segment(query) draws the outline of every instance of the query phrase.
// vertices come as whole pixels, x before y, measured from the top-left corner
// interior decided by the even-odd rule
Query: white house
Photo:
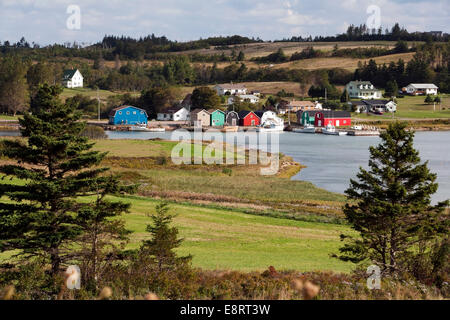
[[[411,95],[437,95],[438,91],[438,87],[436,85],[432,84],[416,84],[410,83],[406,88],[407,93]]]
[[[82,75],[78,69],[73,69],[71,70],[65,70],[63,74],[63,78],[62,83],[64,87],[69,88],[82,88],[83,86],[83,79],[84,79]]]
[[[258,103],[260,100],[260,98],[254,95],[237,95],[242,101],[247,102],[254,104]],[[230,96],[232,97],[228,98],[228,105],[233,104],[236,96]]]
[[[350,81],[346,86],[346,90],[350,98],[369,99],[380,99],[382,96],[382,92],[374,87],[371,83],[370,81]]]
[[[180,107],[182,108],[171,108],[157,114],[157,120],[160,121],[189,121],[190,119],[190,113],[188,109],[184,107]]]
[[[247,94],[247,90],[245,86],[241,84],[235,84],[231,83],[229,84],[224,84],[216,85],[214,88],[219,96],[228,94],[231,95],[245,95]]]

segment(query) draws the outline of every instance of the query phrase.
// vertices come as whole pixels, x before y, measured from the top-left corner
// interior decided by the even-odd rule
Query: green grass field
[[[111,199],[124,201],[131,204],[130,213],[124,215],[127,227],[132,232],[128,248],[137,248],[142,240],[150,235],[144,231],[151,220],[147,215],[155,212],[155,206],[162,201],[161,198],[167,198],[170,204],[170,212],[177,215],[174,221],[185,241],[179,249],[180,255],[193,254],[193,266],[211,270],[220,269],[249,271],[254,270],[265,270],[272,264],[277,270],[324,271],[350,272],[352,265],[330,257],[331,253],[337,253],[340,246],[339,234],[352,232],[346,224],[324,223],[309,219],[302,220],[285,215],[286,210],[295,211],[299,218],[308,210],[307,214],[320,214],[313,210],[327,210],[322,207],[341,206],[344,200],[343,196],[320,189],[307,182],[291,181],[283,176],[263,177],[258,174],[258,166],[233,166],[231,176],[222,172],[223,166],[205,165],[179,167],[169,162],[164,164],[154,164],[153,157],[168,156],[176,142],[143,140],[96,140],[95,149],[109,152],[109,157],[115,157],[104,160],[106,165],[110,165],[114,172],[124,174],[124,181],[141,184],[137,195]],[[157,196],[141,196],[148,192],[160,192]],[[0,261],[9,257],[10,253],[0,254]],[[182,197],[187,192],[190,197]],[[334,215],[334,210],[326,214]],[[93,200],[89,198],[80,201]]]
[[[0,120],[18,120],[19,116],[14,116],[10,115],[0,114]]]
[[[374,120],[379,119],[390,119],[394,118],[403,119],[422,119],[445,118],[450,118],[450,95],[440,95],[442,101],[440,105],[436,104],[435,110],[433,104],[426,104],[424,101],[426,96],[407,96],[397,99],[397,111],[393,117],[391,113],[386,113],[382,115],[376,115],[358,114],[354,114],[354,117],[364,119],[370,119]]]
[[[330,257],[331,253],[337,253],[340,246],[339,235],[343,232],[347,233],[352,232],[348,226],[340,225],[297,221],[250,215],[234,211],[186,204],[170,204],[170,212],[177,214],[175,225],[179,228],[181,237],[185,239],[179,251],[180,254],[192,254],[194,266],[210,269],[257,270],[264,270],[272,264],[276,269],[305,271],[322,270],[327,270],[347,272],[351,270],[352,265]],[[131,213],[125,216],[128,228],[133,231],[129,248],[136,248],[139,242],[149,236],[144,230],[150,220],[146,214],[153,213],[158,201],[146,198],[127,198],[121,199],[132,204]]]
[[[73,88],[75,89],[64,88],[64,90],[60,96],[63,100],[74,96],[79,94],[80,95],[87,96],[91,98],[92,99],[97,99],[97,90],[92,89],[88,88]],[[111,96],[119,94],[123,94],[125,92],[115,92],[107,90],[98,90],[98,96],[101,100],[105,101],[109,96]],[[130,92],[131,95],[138,95],[139,93]]]

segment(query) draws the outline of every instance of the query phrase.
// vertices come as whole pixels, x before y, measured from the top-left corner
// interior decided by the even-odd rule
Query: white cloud
[[[369,5],[375,4],[381,7],[381,23],[383,27],[391,27],[396,21],[411,31],[424,30],[441,30],[449,33],[450,1],[446,0],[344,0],[340,2],[332,0],[197,0],[193,1],[175,0],[158,1],[154,0],[76,0],[0,0],[0,40],[17,41],[23,35],[30,41],[37,41],[43,44],[59,42],[74,41],[98,42],[106,34],[126,35],[137,37],[153,33],[178,40],[188,40],[217,35],[229,35],[238,34],[266,39],[277,39],[294,35],[332,35],[343,32],[349,24],[361,24],[366,22],[367,18],[366,10]],[[67,6],[75,2],[81,7],[82,19],[82,28],[78,31],[66,30]]]

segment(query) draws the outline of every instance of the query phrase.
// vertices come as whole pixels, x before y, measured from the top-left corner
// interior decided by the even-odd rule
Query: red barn
[[[256,126],[260,125],[260,119],[254,112],[250,111],[240,111],[238,115],[239,115],[239,122],[240,126]]]
[[[330,124],[336,127],[345,126],[351,126],[351,117],[350,112],[344,111],[337,111],[326,110],[318,112],[315,115],[315,126],[318,127],[324,127]]]

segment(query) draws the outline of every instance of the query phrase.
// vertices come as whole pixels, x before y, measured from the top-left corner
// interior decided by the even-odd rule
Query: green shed
[[[224,126],[225,122],[225,112],[221,111],[223,110],[215,109],[217,110],[211,109],[213,110],[208,110],[211,116],[210,117],[211,121],[210,125],[213,126]]]
[[[307,110],[303,111],[300,111],[297,113],[298,123],[304,126],[309,123],[310,124],[314,124],[315,122],[315,114],[321,110],[315,111],[317,110]]]

